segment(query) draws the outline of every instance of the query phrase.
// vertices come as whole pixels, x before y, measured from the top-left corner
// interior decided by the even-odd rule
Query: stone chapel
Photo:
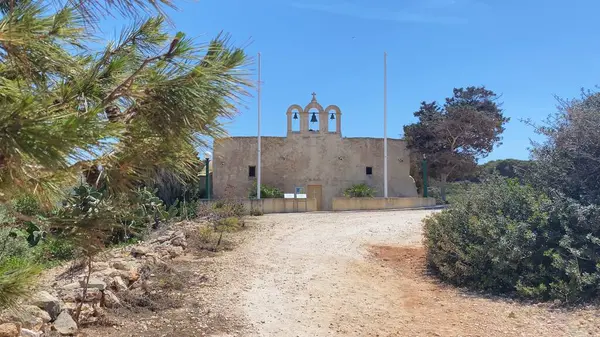
[[[342,137],[342,112],[338,106],[332,104],[323,109],[313,92],[311,101],[304,107],[294,104],[287,109],[287,137],[261,136],[261,183],[281,189],[285,193],[304,193],[309,198],[317,198],[317,209],[322,210],[330,210],[332,206],[332,198],[342,196],[345,189],[359,183],[364,183],[374,188],[377,192],[376,196],[383,197],[384,181],[384,138]],[[236,197],[246,199],[256,181],[257,169],[257,136],[249,137],[233,137],[216,140],[214,144],[213,180],[212,187],[215,198]],[[388,197],[417,197],[415,182],[409,174],[410,164],[409,151],[404,140],[388,138]],[[295,121],[298,125],[294,129]]]

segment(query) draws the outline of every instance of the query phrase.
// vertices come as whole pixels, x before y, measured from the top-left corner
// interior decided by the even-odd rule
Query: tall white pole
[[[388,53],[384,52],[384,197],[387,198],[388,196],[388,167],[387,162],[388,158],[387,143],[387,54]]]
[[[258,72],[257,93],[257,97],[258,105],[257,109],[258,113],[258,138],[257,136],[258,141],[257,162],[257,199],[261,199],[261,187],[260,189],[261,183],[261,55],[259,51],[258,56]]]

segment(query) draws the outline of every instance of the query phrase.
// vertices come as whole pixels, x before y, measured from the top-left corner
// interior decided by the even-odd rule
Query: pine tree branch
[[[148,65],[159,60],[166,59],[172,56],[173,46],[166,52],[166,53],[152,57],[146,58],[136,70],[124,81],[120,84],[103,100],[102,104],[106,105],[115,100],[119,98],[123,90],[129,90],[135,79]]]

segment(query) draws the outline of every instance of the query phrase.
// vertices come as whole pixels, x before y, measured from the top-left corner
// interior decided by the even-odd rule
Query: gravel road
[[[275,214],[247,219],[246,230],[226,235],[226,239],[234,248],[230,251],[207,255],[190,248],[190,253],[173,261],[173,267],[187,275],[186,286],[181,292],[184,305],[158,312],[132,313],[128,316],[116,317],[118,324],[89,330],[88,336],[137,337],[271,337],[319,337],[323,336],[382,337],[526,336],[569,337],[600,336],[600,309],[596,306],[573,308],[555,308],[549,303],[532,304],[474,293],[443,284],[425,271],[425,251],[421,244],[423,218],[435,211],[409,210],[401,211],[287,214]]]
[[[259,228],[252,242],[244,247],[252,250],[252,280],[242,297],[243,312],[253,327],[252,336],[319,336],[342,335],[367,336],[388,336],[393,329],[396,312],[390,311],[387,287],[394,287],[392,270],[367,261],[368,257],[367,246],[380,244],[410,246],[419,244],[421,240],[421,220],[432,211],[409,211],[319,213],[266,215],[260,219]]]

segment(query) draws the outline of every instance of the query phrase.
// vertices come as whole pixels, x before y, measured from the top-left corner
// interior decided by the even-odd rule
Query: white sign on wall
[[[296,196],[292,193],[285,193],[284,196],[285,199],[292,199]]]

